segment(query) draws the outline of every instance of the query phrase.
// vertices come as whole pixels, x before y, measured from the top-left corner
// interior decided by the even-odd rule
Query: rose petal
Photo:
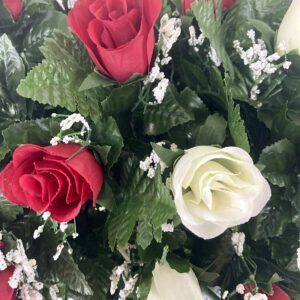
[[[22,12],[22,0],[3,0],[3,3],[7,8],[13,17],[15,21],[21,16]]]
[[[34,210],[39,213],[43,212],[48,210],[49,204],[49,199],[47,194],[48,190],[48,183],[55,180],[52,175],[48,174],[41,175],[24,175],[20,177],[20,185],[22,188],[26,197],[29,208],[30,206]]]
[[[51,211],[51,218],[56,221],[59,222],[67,222],[73,219],[79,214],[81,207],[83,203],[79,201],[71,203],[72,204],[65,204],[63,199],[60,199],[62,200],[57,202],[61,204],[60,205],[50,206],[49,210]]]
[[[76,3],[73,9],[69,12],[68,17],[68,24],[71,29],[80,39],[85,45],[93,61],[96,65],[100,72],[107,76],[109,76],[108,72],[104,67],[98,54],[95,46],[90,39],[86,31],[89,23],[94,17],[90,12],[87,6],[83,2],[85,1],[83,0],[76,2]],[[95,0],[85,0],[91,4]]]
[[[16,289],[12,289],[9,285],[8,282],[10,278],[13,274],[15,269],[13,266],[11,266],[2,271],[0,271],[0,283],[1,299],[6,300],[15,300],[17,291]]]

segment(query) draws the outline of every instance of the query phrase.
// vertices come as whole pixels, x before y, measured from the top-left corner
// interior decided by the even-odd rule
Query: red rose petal
[[[100,1],[96,1],[89,6],[89,11],[94,15],[96,19],[101,20],[109,20],[109,14],[107,8],[105,4],[105,0],[98,0]]]
[[[48,195],[46,194],[48,190],[47,185],[48,187],[48,182],[53,180],[53,177],[49,174],[45,174],[43,175],[24,175],[20,177],[20,185],[22,188],[26,197],[29,208],[30,206],[34,210],[39,213],[43,212],[47,210],[49,206],[49,202]]]
[[[22,0],[3,0],[3,3],[9,11],[15,20],[19,19],[22,13]]]
[[[78,1],[68,15],[68,23],[73,32],[76,34],[85,45],[89,54],[96,65],[100,72],[109,77],[109,74],[105,68],[104,68],[95,46],[90,39],[88,35],[86,30],[89,23],[94,17],[90,12],[87,5],[79,4],[85,1]],[[93,3],[93,0],[88,2]]]
[[[110,14],[116,12],[118,12],[119,15],[123,15],[127,13],[127,5],[126,0],[116,0],[112,1],[110,0],[106,0],[106,6],[109,13]]]
[[[67,222],[73,219],[79,214],[81,207],[84,203],[80,202],[82,201],[75,202],[71,204],[63,204],[63,198],[61,202],[60,200],[61,205],[50,206],[51,218],[56,221],[59,222]]]
[[[2,271],[0,271],[0,287],[1,299],[6,300],[15,300],[16,298],[16,294],[17,290],[10,287],[8,283],[9,279],[13,274],[15,269],[13,266],[11,266],[6,269]]]
[[[58,192],[59,196],[57,195],[51,201],[55,201],[56,198],[61,196],[65,198],[65,203],[70,203],[78,200],[78,196],[75,189],[76,185],[73,173],[68,167],[66,163],[58,158],[52,157],[47,155],[44,160],[36,164],[36,169],[39,173],[42,172],[52,172],[58,181],[59,188]],[[59,173],[62,177],[58,176]]]

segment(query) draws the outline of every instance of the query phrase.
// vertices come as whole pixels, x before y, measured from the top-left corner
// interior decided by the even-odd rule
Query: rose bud
[[[112,1],[98,0],[78,0],[73,8],[68,15],[68,23],[71,29],[79,38],[83,42],[93,61],[101,73],[110,78],[119,82],[123,82],[127,80],[135,73],[144,74],[148,73],[152,58],[155,44],[154,27],[156,21],[161,12],[162,0],[141,0],[137,1],[127,0],[116,0]]]
[[[101,168],[91,152],[85,148],[70,159],[68,159],[79,150],[81,146],[77,144],[61,144],[54,146],[41,147],[36,145],[26,144],[18,148],[14,151],[12,160],[0,174],[0,192],[12,203],[30,208],[36,211],[37,213],[50,212],[53,220],[60,222],[66,222],[76,217],[79,213],[82,206],[92,197],[94,206],[103,182],[103,173]]]
[[[184,155],[179,159],[174,169],[172,180],[172,185],[176,207],[183,224],[192,232],[196,235],[204,239],[212,239],[223,233],[226,229],[235,226],[248,222],[250,218],[258,215],[264,207],[270,198],[271,192],[269,184],[254,164],[251,158],[247,152],[239,148],[235,147],[220,148],[209,146],[199,146],[186,150]]]
[[[187,273],[180,273],[175,270],[171,268],[166,261],[163,265],[158,263],[157,262],[155,268],[152,273],[153,275],[150,292],[146,300],[160,300],[164,299],[181,300],[185,299],[188,300],[201,300],[203,299],[200,287],[196,276],[192,269]]]

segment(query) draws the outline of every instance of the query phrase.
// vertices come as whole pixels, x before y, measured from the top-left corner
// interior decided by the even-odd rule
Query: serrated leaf
[[[294,147],[292,143],[287,139],[283,139],[270,146],[266,147],[262,152],[259,159],[258,164],[261,166],[263,174],[269,179],[271,183],[280,187],[285,187],[283,186],[291,187],[291,176],[293,176],[292,170],[296,162],[296,156]]]
[[[241,148],[248,152],[250,152],[250,147],[248,138],[245,127],[244,122],[241,117],[240,112],[240,108],[238,104],[235,105],[233,100],[231,96],[229,95],[227,96],[228,106],[228,127],[231,134],[231,136],[236,146]]]
[[[17,217],[18,215],[23,213],[23,208],[20,206],[19,206],[12,204],[9,202],[0,194],[0,219],[1,223],[5,223],[14,221]]]
[[[124,190],[120,197],[122,202],[108,220],[108,229],[110,246],[113,250],[116,244],[120,247],[124,247],[128,241],[132,234],[136,223],[141,222],[138,235],[138,244],[143,248],[147,247],[151,241],[155,231],[161,232],[161,225],[174,216],[175,212],[175,207],[169,191],[162,182],[161,175],[157,172],[154,178],[150,179],[146,175],[139,167],[139,162],[131,156],[124,165],[121,173],[122,183]]]
[[[17,90],[19,94],[26,98],[30,98],[40,103],[64,107],[72,112],[77,110],[85,116],[91,116],[92,119],[95,119],[102,114],[97,100],[107,96],[106,92],[101,88],[80,92],[78,90],[83,80],[92,70],[92,65],[89,57],[86,51],[78,40],[59,31],[55,31],[52,38],[45,39],[44,45],[40,48],[45,57],[45,59],[28,73],[26,79],[22,80]]]
[[[161,134],[166,132],[173,127],[182,124],[186,123],[194,119],[194,116],[189,114],[180,104],[178,100],[179,100],[180,96],[177,92],[174,87],[169,87],[162,103],[158,105],[150,106],[149,105],[144,115],[144,130],[147,135],[156,135]]]
[[[199,129],[196,139],[196,145],[211,145],[215,144],[219,145],[223,145],[224,142],[226,137],[226,133],[227,123],[225,119],[221,116],[218,114],[209,115],[205,122]]]
[[[201,30],[209,40],[212,48],[216,51],[217,56],[222,63],[226,71],[229,72],[232,79],[234,78],[234,71],[232,63],[229,57],[225,48],[225,44],[224,39],[227,37],[223,35],[221,30],[222,26],[221,24],[222,14],[222,0],[217,0],[213,2],[211,1],[197,1],[192,4],[192,10],[198,22],[199,26]]]

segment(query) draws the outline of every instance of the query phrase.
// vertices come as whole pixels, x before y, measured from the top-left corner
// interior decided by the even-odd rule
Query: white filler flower
[[[214,238],[223,233],[227,228],[239,225],[247,222],[250,218],[259,214],[270,198],[271,191],[268,183],[254,164],[248,153],[241,149],[236,147],[219,148],[208,146],[199,146],[190,149],[181,157],[175,167],[172,179],[172,187],[177,211],[184,225],[197,236],[206,239]]]
[[[195,273],[191,270],[187,273],[180,273],[175,270],[171,268],[166,261],[163,265],[156,263],[155,268],[152,273],[153,275],[150,292],[148,296],[147,300],[165,300],[169,299],[176,300],[203,300],[201,290],[197,279]]]

